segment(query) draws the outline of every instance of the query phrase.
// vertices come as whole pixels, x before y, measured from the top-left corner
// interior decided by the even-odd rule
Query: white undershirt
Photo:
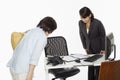
[[[87,35],[89,33],[89,29],[87,27]]]

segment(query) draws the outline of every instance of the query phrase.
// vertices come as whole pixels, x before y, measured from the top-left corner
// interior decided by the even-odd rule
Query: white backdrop
[[[49,36],[57,36],[57,35],[65,37],[67,41],[69,53],[81,53],[85,54],[80,40],[78,26],[78,22],[80,18],[79,15],[79,9],[83,7],[84,6],[88,6],[93,12],[96,19],[97,17],[100,21],[101,20],[105,27],[106,31],[106,33],[113,32],[115,37],[115,41],[117,48],[117,58],[115,59],[120,59],[120,53],[119,55],[120,49],[120,36],[119,38],[120,33],[119,29],[120,25],[119,21],[120,17],[119,0],[0,0],[0,28],[1,26],[0,33],[0,80],[12,80],[10,75],[9,70],[6,66],[7,63],[10,58],[11,58],[12,54],[12,50],[11,46],[10,41],[11,32],[16,31],[25,31],[32,28],[36,26],[41,19],[46,16],[52,16],[57,21],[58,27],[56,31],[51,35]],[[45,80],[44,61],[43,62],[44,56],[44,51],[43,54],[41,56],[38,67],[37,66],[35,70],[34,79],[32,80]],[[75,80],[73,79],[80,80],[87,80],[87,67],[80,67],[81,72],[75,76],[71,78],[68,79],[70,80]]]

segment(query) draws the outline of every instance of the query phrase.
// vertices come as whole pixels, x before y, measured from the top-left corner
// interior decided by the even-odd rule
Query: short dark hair
[[[94,18],[94,16],[91,10],[87,7],[84,7],[80,9],[79,12],[80,16],[84,18],[88,17],[91,13],[91,20],[95,19]]]
[[[44,18],[39,22],[40,23],[36,26],[40,28],[41,28],[46,32],[51,33],[57,28],[57,24],[55,20],[51,17],[48,16]]]

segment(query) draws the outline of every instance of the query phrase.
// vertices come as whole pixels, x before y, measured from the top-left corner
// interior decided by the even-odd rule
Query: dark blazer
[[[81,39],[84,49],[88,49],[90,52],[94,53],[98,53],[102,50],[105,50],[105,37],[106,35],[104,27],[102,23],[100,23],[102,22],[96,19],[93,19],[90,24],[90,28],[88,34],[86,28],[86,24],[84,23],[80,20],[79,23],[79,31]]]

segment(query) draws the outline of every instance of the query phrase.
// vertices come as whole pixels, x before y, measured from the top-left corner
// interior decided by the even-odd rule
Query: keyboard
[[[99,54],[95,54],[95,55],[89,57],[84,60],[84,61],[89,62],[93,62],[102,57],[104,55]]]

